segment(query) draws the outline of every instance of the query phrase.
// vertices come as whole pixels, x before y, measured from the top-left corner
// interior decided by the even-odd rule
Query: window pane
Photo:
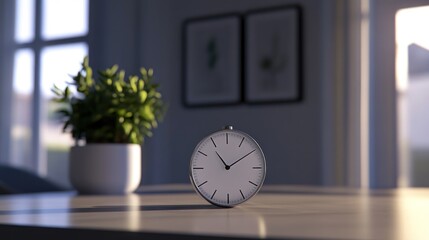
[[[60,106],[50,101],[54,95],[51,91],[53,84],[63,89],[67,85],[64,83],[72,81],[70,75],[75,75],[81,67],[81,62],[88,51],[86,43],[78,43],[76,44],[68,44],[43,48],[41,52],[41,95],[42,99],[41,120],[41,138],[42,150],[46,156],[48,177],[65,186],[69,185],[68,181],[67,166],[68,151],[73,142],[70,134],[62,133],[62,125],[55,116],[54,111]]]
[[[31,144],[32,126],[32,108],[34,65],[34,54],[32,50],[28,49],[22,49],[15,52],[14,60],[13,83],[12,115],[11,142],[11,156],[13,165],[19,166],[27,168],[31,168],[33,159],[32,158]]]
[[[396,15],[396,78],[398,115],[399,153],[400,187],[429,187],[429,136],[426,129],[429,128],[429,62],[429,34],[426,23],[429,21],[429,6],[424,6],[415,8],[401,9]]]
[[[31,95],[33,91],[33,87],[34,63],[34,52],[30,49],[23,49],[16,51],[14,59],[13,88],[15,93],[23,95]]]
[[[61,38],[69,37],[80,36],[87,34],[88,30],[88,5],[89,5],[87,0],[43,0],[42,9],[43,18],[42,21],[42,38],[47,40]]]
[[[57,85],[58,87],[63,88],[66,86],[66,82],[72,81],[70,75],[75,75],[77,71],[81,69],[81,64],[84,58],[88,52],[88,48],[86,43],[74,43],[72,44],[68,44],[52,46],[43,48],[41,52],[41,83],[42,97],[46,99],[53,97],[54,95],[51,91],[53,84]]]
[[[16,0],[15,23],[15,41],[19,43],[28,42],[32,41],[34,38],[34,33],[35,11],[35,0]]]

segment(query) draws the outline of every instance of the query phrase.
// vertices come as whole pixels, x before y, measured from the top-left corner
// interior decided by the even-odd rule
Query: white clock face
[[[216,205],[228,207],[236,205],[245,202],[258,192],[263,183],[265,177],[266,167],[264,154],[256,141],[246,134],[239,131],[226,129],[212,134],[203,139],[196,147],[191,159],[190,170],[191,180],[199,194],[208,201]]]

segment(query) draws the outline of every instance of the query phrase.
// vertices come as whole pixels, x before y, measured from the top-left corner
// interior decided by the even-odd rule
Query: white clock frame
[[[207,136],[197,144],[191,158],[189,172],[191,182],[194,188],[199,195],[212,204],[223,207],[231,207],[245,202],[254,196],[261,188],[265,179],[266,173],[266,161],[262,150],[258,143],[250,136],[243,132],[235,130],[230,125],[221,130],[213,133]]]

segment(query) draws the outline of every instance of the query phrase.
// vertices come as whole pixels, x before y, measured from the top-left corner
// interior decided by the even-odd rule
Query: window
[[[61,133],[61,124],[55,118],[53,114],[57,106],[49,100],[54,96],[50,90],[53,84],[63,87],[66,81],[70,81],[69,74],[75,74],[79,69],[84,56],[88,54],[89,0],[15,0],[14,50],[13,69],[13,86],[10,128],[10,147],[9,160],[11,164],[38,172],[43,175],[47,174],[61,183],[68,184],[65,178],[67,150],[72,143],[70,135]]]
[[[427,133],[429,126],[429,66],[429,33],[427,30],[427,23],[429,20],[429,6],[400,9],[396,15],[396,77],[397,97],[398,117],[399,147],[400,185],[403,187],[429,187],[429,137]]]

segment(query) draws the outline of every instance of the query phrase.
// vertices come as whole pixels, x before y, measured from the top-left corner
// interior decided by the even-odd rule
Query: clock
[[[190,163],[190,178],[196,192],[206,200],[215,205],[223,207],[232,207],[248,200],[254,196],[260,189],[264,181],[266,173],[266,161],[262,150],[256,141],[250,136],[243,132],[235,130],[232,126],[228,126],[223,129],[207,136],[198,143],[192,155]]]

